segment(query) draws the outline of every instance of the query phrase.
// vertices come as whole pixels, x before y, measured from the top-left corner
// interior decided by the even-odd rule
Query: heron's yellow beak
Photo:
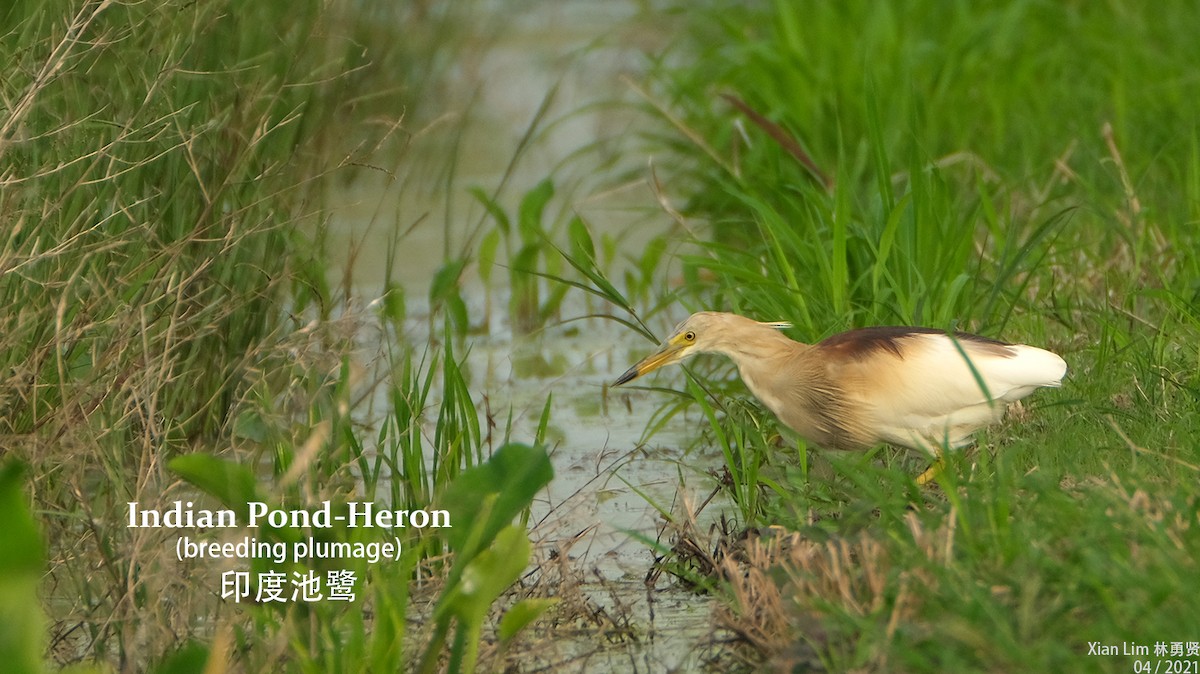
[[[686,353],[691,344],[685,342],[682,335],[676,335],[664,344],[659,351],[641,360],[622,375],[614,382],[613,386],[619,386],[660,368],[680,361],[687,355]]]

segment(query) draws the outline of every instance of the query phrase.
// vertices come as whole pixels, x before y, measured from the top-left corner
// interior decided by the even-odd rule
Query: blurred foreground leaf
[[[255,474],[248,468],[236,463],[220,459],[208,454],[194,453],[176,457],[168,463],[168,468],[202,491],[214,497],[224,505],[238,513],[240,519],[244,522],[248,512],[248,503],[252,501],[261,501],[256,485]]]
[[[43,546],[40,534],[21,488],[24,467],[13,460],[0,469],[0,579],[0,661],[3,671],[21,674],[43,671],[41,659],[45,621],[37,595],[38,582],[43,570]]]

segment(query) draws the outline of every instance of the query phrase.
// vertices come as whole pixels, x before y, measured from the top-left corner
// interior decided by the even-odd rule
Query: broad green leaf
[[[481,239],[478,256],[479,275],[485,286],[490,286],[490,282],[492,271],[496,263],[496,257],[500,240],[500,229],[492,229]]]
[[[521,238],[524,243],[529,244],[542,240],[543,231],[542,223],[545,207],[554,194],[554,187],[550,179],[545,179],[525,194],[519,206],[518,215],[518,224]]]
[[[466,259],[456,259],[448,262],[438,269],[431,282],[429,299],[432,306],[436,306],[459,297],[459,280],[466,263]]]
[[[9,574],[24,573],[41,574],[43,561],[41,536],[30,512],[26,498],[21,487],[25,470],[23,465],[15,461],[9,461],[0,471],[0,532],[4,532],[0,539],[0,580]]]
[[[441,506],[450,512],[451,520],[455,525],[448,532],[449,543],[456,553],[469,557],[472,551],[465,549],[472,528],[469,524],[484,515],[477,544],[479,548],[486,547],[499,531],[510,524],[515,517],[532,503],[533,497],[553,478],[553,470],[544,448],[515,443],[511,443],[499,448],[487,462],[463,472],[446,489],[439,500]],[[485,501],[489,496],[496,499],[485,516]]]
[[[264,443],[269,435],[270,429],[259,414],[252,410],[244,410],[235,417],[232,431],[232,435],[237,438],[259,443]]]
[[[581,262],[587,262],[596,267],[596,259],[594,243],[589,231],[582,219],[576,216],[568,223],[568,232],[572,247],[574,257]]]
[[[40,533],[21,487],[23,467],[15,462],[10,462],[0,470],[0,550],[0,662],[4,662],[3,671],[19,674],[41,672],[44,626],[45,620],[38,595],[38,585],[43,569],[43,547]]]
[[[465,566],[464,571],[437,611],[441,615],[451,614],[472,628],[480,626],[488,613],[491,605],[508,587],[518,579],[529,562],[532,547],[523,528],[510,525],[501,530],[490,545]]]
[[[260,501],[255,475],[248,467],[203,453],[194,453],[175,457],[167,463],[169,469],[197,488],[215,498],[224,505],[238,513],[240,520],[244,521],[248,511],[247,503],[251,501]]]
[[[529,598],[519,601],[510,608],[501,619],[498,631],[498,636],[502,642],[510,641],[522,630],[539,617],[548,609],[559,603],[560,599],[556,597],[548,597],[546,598]]]
[[[536,243],[522,246],[512,258],[510,261],[510,268],[517,274],[527,274],[537,270],[537,260],[541,250],[541,245]],[[536,284],[536,278],[529,279],[529,281]]]

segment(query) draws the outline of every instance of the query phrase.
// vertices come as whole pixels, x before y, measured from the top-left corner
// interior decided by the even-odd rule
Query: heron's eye
[[[689,331],[684,334],[685,341],[690,342],[694,342],[696,338],[696,335],[694,331]]]

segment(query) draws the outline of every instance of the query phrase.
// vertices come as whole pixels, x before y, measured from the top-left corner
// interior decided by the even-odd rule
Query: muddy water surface
[[[488,36],[464,52],[436,90],[441,99],[423,106],[444,113],[412,123],[413,141],[396,161],[396,176],[372,172],[334,190],[333,249],[347,252],[334,281],[351,278],[356,294],[368,302],[382,291],[388,242],[397,241],[392,281],[406,290],[410,330],[417,344],[428,335],[428,284],[440,266],[478,243],[479,231],[490,224],[468,188],[476,185],[513,211],[524,191],[551,175],[559,189],[551,211],[581,214],[595,233],[610,235],[628,250],[635,250],[668,225],[645,181],[646,157],[630,141],[646,118],[616,103],[636,97],[626,80],[638,81],[650,54],[665,48],[670,25],[631,2],[543,2],[509,3],[523,9],[515,14],[481,3],[478,24],[462,27]],[[653,345],[612,321],[567,319],[605,310],[580,294],[568,295],[560,317],[530,336],[515,337],[506,325],[506,270],[497,267],[487,287],[473,266],[463,276],[463,290],[473,320],[488,325],[485,335],[469,338],[468,372],[481,418],[495,420],[500,436],[512,410],[514,440],[531,438],[548,395],[552,397],[549,440],[556,478],[534,507],[532,533],[543,563],[567,562],[560,575],[581,607],[607,619],[550,635],[528,662],[584,671],[660,671],[698,668],[703,657],[697,645],[712,633],[710,600],[675,587],[665,578],[648,588],[644,581],[655,558],[642,539],[658,538],[662,519],[655,505],[676,512],[705,498],[712,482],[703,475],[720,458],[682,455],[701,420],[677,417],[648,443],[642,440],[647,422],[661,400],[649,393],[605,387]],[[530,143],[522,139],[544,103],[548,111]],[[611,176],[641,171],[642,176],[622,183]]]

